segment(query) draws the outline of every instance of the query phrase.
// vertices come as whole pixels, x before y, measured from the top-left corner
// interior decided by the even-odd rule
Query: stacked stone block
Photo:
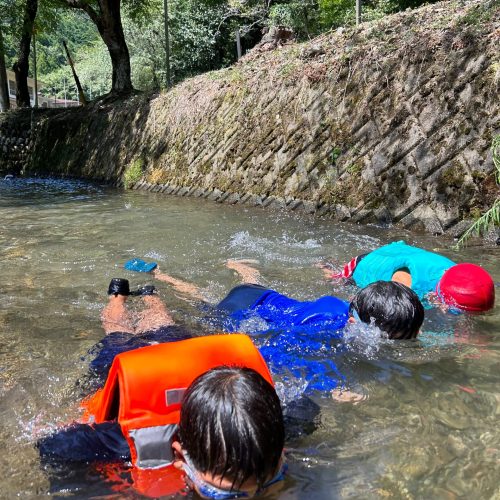
[[[19,175],[25,168],[29,162],[32,143],[31,133],[31,129],[25,127],[26,123],[13,123],[9,121],[3,122],[0,126],[0,175]]]

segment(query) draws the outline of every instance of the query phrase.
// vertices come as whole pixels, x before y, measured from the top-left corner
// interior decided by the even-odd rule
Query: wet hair
[[[233,488],[238,488],[250,478],[255,479],[259,488],[275,474],[279,464],[284,444],[284,426],[281,405],[275,390],[262,376],[252,369],[222,366],[215,368],[199,376],[186,391],[182,404],[179,428],[179,440],[198,471],[231,480]]]
[[[389,281],[377,281],[360,290],[351,303],[349,311],[355,310],[361,322],[370,323],[372,319],[378,328],[388,334],[390,339],[411,339],[416,338],[424,318],[424,309],[416,293],[401,283]]]

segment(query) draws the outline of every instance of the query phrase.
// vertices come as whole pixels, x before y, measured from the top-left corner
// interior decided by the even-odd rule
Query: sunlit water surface
[[[48,496],[83,498],[113,495],[113,483],[103,478],[93,465],[68,466],[56,471],[41,467],[35,440],[78,417],[79,382],[88,368],[87,350],[103,336],[98,315],[106,301],[106,288],[111,277],[127,277],[133,286],[147,283],[148,276],[124,271],[123,263],[134,256],[159,262],[161,269],[200,285],[208,302],[217,302],[239,279],[223,265],[227,258],[255,258],[267,285],[299,299],[311,299],[329,293],[349,299],[355,289],[325,282],[315,263],[327,258],[341,264],[351,257],[397,239],[446,253],[452,260],[480,262],[500,281],[499,249],[472,247],[460,253],[451,250],[451,241],[405,232],[399,229],[346,225],[283,213],[145,193],[125,193],[103,187],[74,182],[34,180],[5,180],[0,185],[0,441],[1,498]],[[290,472],[282,490],[272,498],[289,499],[372,498],[499,498],[500,456],[499,414],[500,310],[499,306],[483,316],[451,315],[435,309],[427,312],[420,343],[404,346],[382,341],[373,329],[355,327],[346,332],[347,350],[330,353],[345,378],[346,385],[366,397],[360,404],[339,403],[324,395],[311,395],[321,409],[310,432],[287,442]],[[159,283],[160,293],[178,321],[201,333],[210,330],[198,306],[179,297],[165,284]],[[275,380],[285,406],[304,391],[304,380],[280,380]],[[126,488],[119,497],[137,498],[133,488]]]

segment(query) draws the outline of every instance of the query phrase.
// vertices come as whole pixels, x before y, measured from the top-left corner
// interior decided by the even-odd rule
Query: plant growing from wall
[[[142,178],[143,174],[143,170],[144,162],[143,158],[138,158],[133,161],[125,172],[123,178],[124,185],[126,189],[130,188]]]
[[[456,249],[462,246],[474,235],[480,235],[485,233],[489,229],[500,224],[500,194],[498,194],[490,209],[477,219],[464,233],[458,241],[456,245]],[[500,187],[500,134],[494,137],[491,148],[494,166],[495,168],[495,178],[496,182]]]

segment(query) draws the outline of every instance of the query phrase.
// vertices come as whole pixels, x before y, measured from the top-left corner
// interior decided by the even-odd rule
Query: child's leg
[[[125,305],[128,296],[120,295],[111,295],[109,299],[108,303],[101,313],[102,326],[106,334],[114,332],[135,333],[132,319]]]
[[[258,261],[250,260],[227,260],[226,267],[233,270],[237,272],[241,279],[242,283],[260,284],[261,280],[261,276],[259,271],[247,264],[254,264]]]
[[[173,319],[163,303],[157,295],[146,295],[142,297],[146,307],[139,315],[139,320],[136,325],[136,333],[143,333],[148,331],[155,330],[165,326],[169,326],[175,324]]]

